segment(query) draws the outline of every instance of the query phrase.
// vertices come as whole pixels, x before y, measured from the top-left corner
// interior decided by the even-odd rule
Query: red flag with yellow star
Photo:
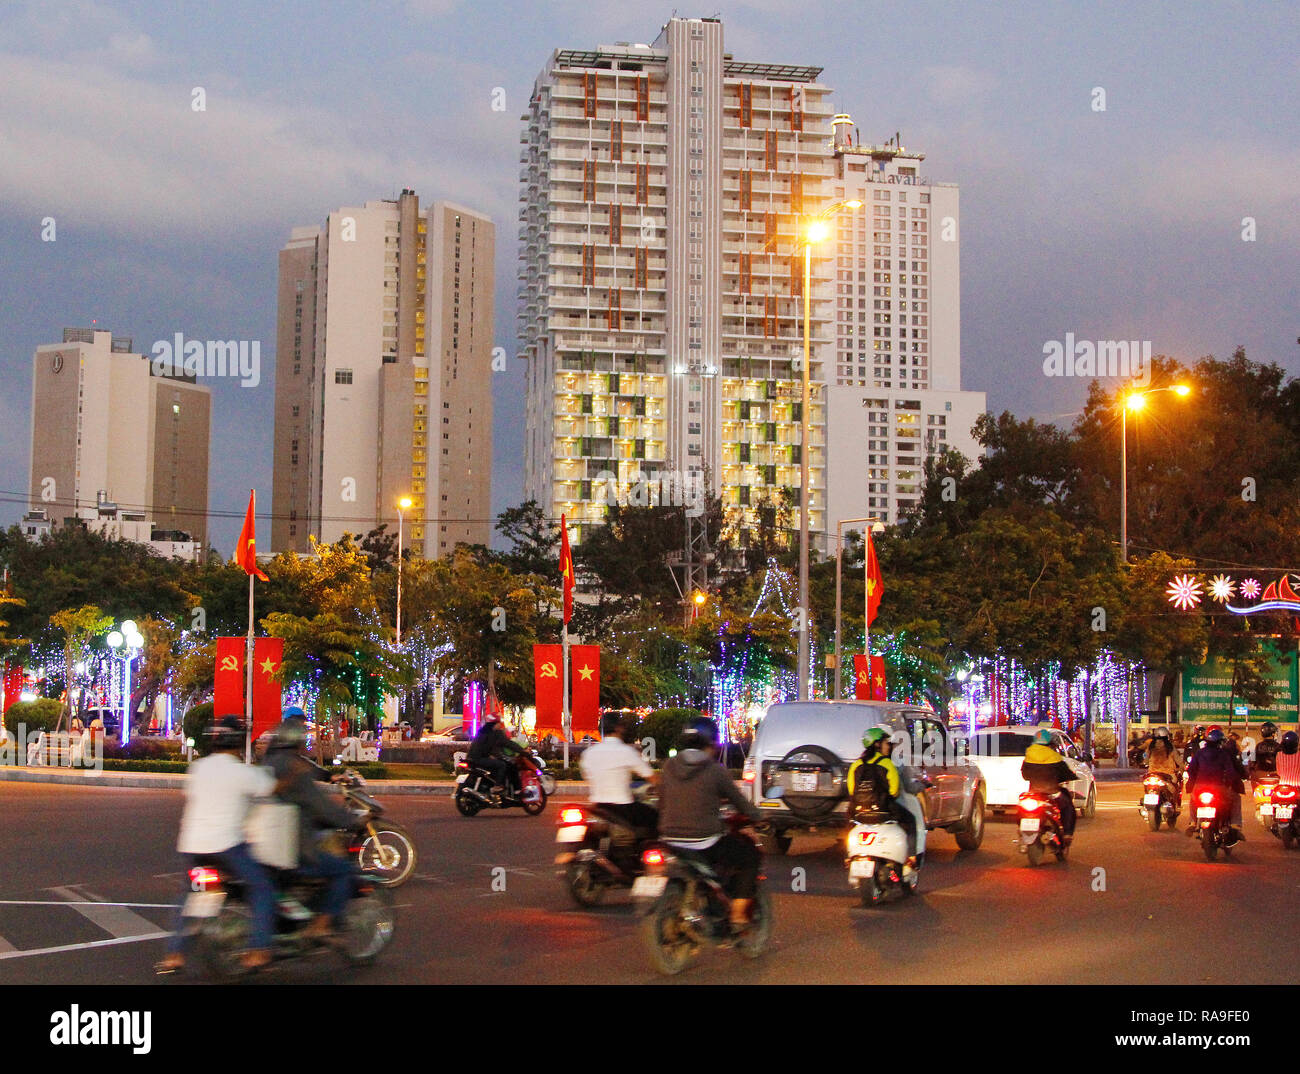
[[[883,593],[883,581],[869,526],[866,539],[867,561],[867,622],[868,626],[874,621]]]
[[[571,645],[570,671],[571,679],[571,719],[574,741],[580,741],[584,734],[597,735],[599,723],[600,645]]]
[[[252,735],[254,741],[261,734],[279,724],[282,718],[282,684],[278,676],[283,659],[284,639],[276,637],[260,637],[255,639],[253,676]]]
[[[237,563],[250,575],[267,582],[268,578],[257,565],[255,533],[255,491],[250,489],[250,498],[246,514],[237,545],[235,557]]]
[[[560,568],[563,581],[563,622],[567,624],[570,620],[572,615],[574,576],[573,564],[567,532],[567,524],[566,517],[562,514],[561,525],[562,534],[561,541]]]

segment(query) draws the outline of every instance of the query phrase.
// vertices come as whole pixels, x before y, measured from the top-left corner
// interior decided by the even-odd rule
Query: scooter
[[[857,889],[863,906],[874,906],[886,901],[915,894],[919,883],[921,857],[916,868],[909,868],[905,865],[908,856],[907,837],[902,825],[888,813],[859,813],[846,839],[846,862],[849,884]]]
[[[1178,804],[1170,783],[1158,775],[1150,774],[1143,780],[1143,793],[1138,805],[1139,812],[1146,816],[1151,831],[1158,831],[1163,820],[1171,831],[1174,827],[1179,815]]]
[[[1028,863],[1032,868],[1038,866],[1047,850],[1052,850],[1058,862],[1065,862],[1068,855],[1069,846],[1065,841],[1061,821],[1060,809],[1054,797],[1029,791],[1020,794],[1017,811],[1019,832],[1017,841],[1020,853],[1026,854]]]
[[[545,808],[548,796],[538,777],[538,773],[527,760],[517,764],[516,773],[504,791],[493,791],[493,779],[486,769],[466,760],[458,763],[454,804],[463,816],[472,817],[484,809],[505,809],[518,807],[531,817],[540,814]]]
[[[1221,792],[1210,791],[1196,791],[1195,802],[1197,827],[1196,832],[1208,861],[1215,861],[1220,848],[1224,851],[1225,856],[1229,856],[1238,839],[1231,829],[1230,805]]]

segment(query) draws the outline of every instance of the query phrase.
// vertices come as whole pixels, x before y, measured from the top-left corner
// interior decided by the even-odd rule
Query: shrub
[[[138,737],[130,740],[125,747],[115,743],[105,743],[103,747],[103,756],[107,759],[138,760],[179,760],[182,750],[181,742],[152,737]]]
[[[214,712],[214,706],[211,701],[190,707],[182,719],[182,735],[184,739],[193,740],[196,751],[202,754],[206,749],[204,736],[203,732],[212,720]]]
[[[108,771],[169,773],[174,774],[183,774],[187,771],[188,765],[184,760],[138,760],[112,759],[106,758],[103,762],[103,770]]]
[[[688,721],[701,715],[698,710],[687,708],[668,708],[652,711],[642,720],[639,731],[638,740],[649,738],[654,740],[656,757],[661,760],[667,757],[670,750],[679,748],[682,734]]]
[[[64,708],[60,701],[50,698],[40,698],[32,701],[19,701],[14,703],[4,715],[4,724],[8,730],[16,735],[19,724],[25,725],[27,732],[53,731]],[[68,730],[68,721],[64,720],[63,730]]]

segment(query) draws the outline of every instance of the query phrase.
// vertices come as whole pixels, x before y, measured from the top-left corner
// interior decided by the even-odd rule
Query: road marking
[[[0,955],[16,950],[4,937],[0,936]]]
[[[66,896],[66,904],[113,937],[118,939],[129,938],[155,931],[158,926],[122,905],[96,901],[90,902],[79,901],[75,898],[79,893],[67,888],[50,888],[54,893]],[[83,893],[98,899],[93,892]]]
[[[81,906],[116,907],[174,909],[176,904],[172,903],[159,904],[149,903],[88,901],[82,902],[67,900],[0,900],[0,905],[21,906],[63,906],[74,907]]]
[[[138,935],[37,949],[0,951],[0,960],[31,957],[64,952],[82,950],[168,938],[171,933],[156,931],[145,935]]]

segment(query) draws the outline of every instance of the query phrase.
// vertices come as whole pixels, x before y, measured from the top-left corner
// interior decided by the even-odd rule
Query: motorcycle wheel
[[[1280,829],[1281,838],[1284,849],[1289,850],[1295,845],[1295,837],[1290,824]]]
[[[1207,860],[1212,862],[1216,860],[1219,848],[1217,843],[1213,834],[1207,832],[1202,835],[1202,844],[1204,853]]]
[[[359,964],[370,962],[391,942],[395,927],[394,915],[387,896],[377,889],[368,894],[351,899],[344,913],[340,924],[341,950],[348,961]]]
[[[736,942],[735,948],[743,957],[751,959],[757,958],[764,953],[770,940],[773,920],[773,907],[769,896],[765,889],[760,887],[757,892],[752,909],[751,926]]]
[[[1161,815],[1158,808],[1148,808],[1147,812],[1149,828],[1153,832],[1159,831],[1161,823]]]
[[[367,831],[358,854],[358,867],[373,878],[375,882],[385,887],[396,887],[406,882],[412,873],[416,863],[416,851],[408,833],[394,826],[383,828],[377,827],[373,836]]]
[[[483,806],[481,802],[466,792],[463,785],[458,787],[454,797],[455,806],[462,816],[469,817],[475,816]]]
[[[667,975],[675,975],[683,971],[699,954],[699,944],[686,929],[683,919],[684,887],[680,882],[671,882],[641,923],[641,936],[651,963],[658,972]]]
[[[570,862],[566,871],[566,886],[575,903],[582,907],[593,907],[601,902],[604,892],[604,886],[597,879],[590,863],[579,861]]]
[[[1036,867],[1041,864],[1044,853],[1042,842],[1036,841],[1027,846],[1026,853],[1028,864],[1032,867]]]
[[[530,816],[536,816],[543,812],[546,807],[548,797],[544,789],[542,789],[538,798],[532,801],[526,801],[522,803],[523,811]]]
[[[240,961],[241,954],[247,947],[251,932],[251,916],[246,905],[228,900],[218,916],[207,920],[201,928],[198,939],[201,958],[215,978],[225,981],[235,980],[247,974]]]

